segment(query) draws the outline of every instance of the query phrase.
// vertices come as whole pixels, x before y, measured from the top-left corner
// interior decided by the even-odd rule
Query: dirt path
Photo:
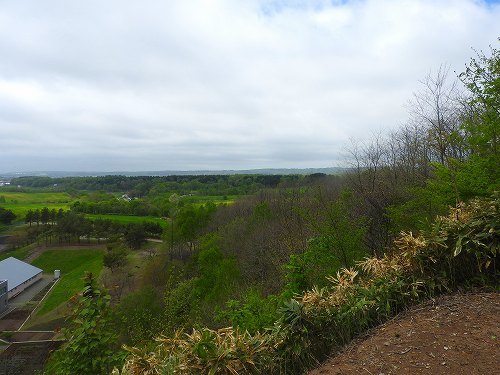
[[[308,375],[332,374],[336,375],[353,374],[377,375],[402,374],[460,374],[475,375],[500,373],[499,339],[500,335],[500,293],[476,293],[445,296],[416,307],[399,316],[356,340],[339,354],[329,360],[319,368],[312,371]]]

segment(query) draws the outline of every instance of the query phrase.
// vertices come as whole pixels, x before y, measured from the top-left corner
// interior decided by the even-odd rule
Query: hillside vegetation
[[[72,189],[73,201],[68,211],[43,210],[26,220],[27,241],[70,243],[107,243],[103,258],[105,269],[100,278],[87,274],[83,292],[71,299],[71,314],[63,333],[68,341],[54,354],[46,370],[50,374],[102,374],[112,372],[126,374],[301,374],[331,352],[351,339],[409,307],[437,295],[472,286],[498,287],[496,260],[499,244],[499,223],[500,159],[497,146],[500,127],[500,51],[492,47],[488,54],[478,53],[454,82],[444,67],[422,79],[422,89],[411,99],[408,123],[392,133],[351,144],[352,169],[344,175],[274,176],[175,176],[157,178],[116,176],[57,179],[57,188]],[[89,220],[85,215],[109,215],[162,216],[163,224],[147,222],[125,224],[102,219]],[[25,179],[25,185],[54,187],[50,180]],[[460,83],[467,92],[466,97],[458,88]]]
[[[180,330],[172,337],[158,337],[155,349],[128,348],[129,358],[123,368],[121,374],[200,373],[296,373],[313,364],[329,352],[332,347],[345,344],[358,334],[417,302],[444,292],[453,290],[464,282],[476,278],[480,281],[496,282],[497,273],[495,259],[500,243],[500,199],[496,198],[475,200],[452,211],[449,216],[439,218],[430,232],[417,236],[405,232],[395,240],[393,249],[381,258],[369,258],[348,269],[344,269],[328,278],[329,285],[322,288],[315,288],[290,300],[281,310],[280,317],[269,330],[254,335],[236,328],[226,328],[217,330],[203,329],[186,332]]]

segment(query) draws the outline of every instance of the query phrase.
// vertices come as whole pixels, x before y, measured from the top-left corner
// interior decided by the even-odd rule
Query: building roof
[[[10,257],[0,262],[0,279],[4,279],[8,280],[8,285],[9,291],[15,288],[29,279],[39,274],[42,270],[29,264],[19,260],[13,257]]]

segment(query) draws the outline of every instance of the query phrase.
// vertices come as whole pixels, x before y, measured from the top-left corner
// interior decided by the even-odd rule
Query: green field
[[[6,192],[0,191],[0,197],[4,197],[6,203],[69,203],[72,199],[67,193],[61,192]]]
[[[200,206],[204,204],[209,202],[213,203],[217,205],[222,204],[231,204],[235,202],[240,196],[236,195],[224,196],[211,196],[195,195],[190,196],[181,198],[183,202],[194,204],[196,206]]]
[[[101,219],[105,219],[115,221],[122,224],[135,223],[141,223],[145,221],[155,222],[160,224],[163,228],[166,224],[166,221],[160,218],[151,216],[143,216],[123,215],[101,214],[86,214],[85,217],[91,220]]]
[[[69,209],[69,204],[58,203],[50,204],[52,203],[27,204],[0,204],[0,208],[1,207],[12,210],[17,217],[15,221],[23,221],[25,217],[27,212],[30,210],[42,209],[42,208],[46,207],[50,210],[54,209],[59,210],[61,207],[64,211]]]
[[[45,207],[57,210],[61,208],[65,210],[69,209],[72,198],[67,193],[57,192],[8,192],[0,191],[0,207],[12,210],[17,216],[17,220],[23,220],[29,210],[41,209]]]
[[[33,261],[32,265],[41,268],[46,273],[53,273],[55,269],[61,270],[61,278],[38,311],[38,315],[42,315],[52,310],[66,301],[83,289],[83,283],[82,279],[86,271],[91,272],[97,277],[100,273],[103,267],[103,251],[96,249],[86,249],[82,250],[50,250],[46,251]]]

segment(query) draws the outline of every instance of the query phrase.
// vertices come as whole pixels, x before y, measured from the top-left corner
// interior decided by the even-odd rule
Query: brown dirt
[[[406,374],[463,374],[472,375],[500,373],[499,343],[500,313],[500,293],[471,293],[445,296],[425,303],[411,309],[354,341],[341,352],[336,354],[319,368],[312,371],[308,375],[332,374],[337,375],[358,374],[373,375]]]
[[[31,309],[15,309],[9,313],[4,317],[0,321],[0,331],[14,331],[18,329],[26,319],[29,315],[31,313]]]
[[[62,342],[60,341],[52,341],[54,342],[32,343],[21,343],[11,344],[4,352],[0,353],[0,374],[27,375],[38,374],[42,370],[45,363],[51,352],[58,349]]]

